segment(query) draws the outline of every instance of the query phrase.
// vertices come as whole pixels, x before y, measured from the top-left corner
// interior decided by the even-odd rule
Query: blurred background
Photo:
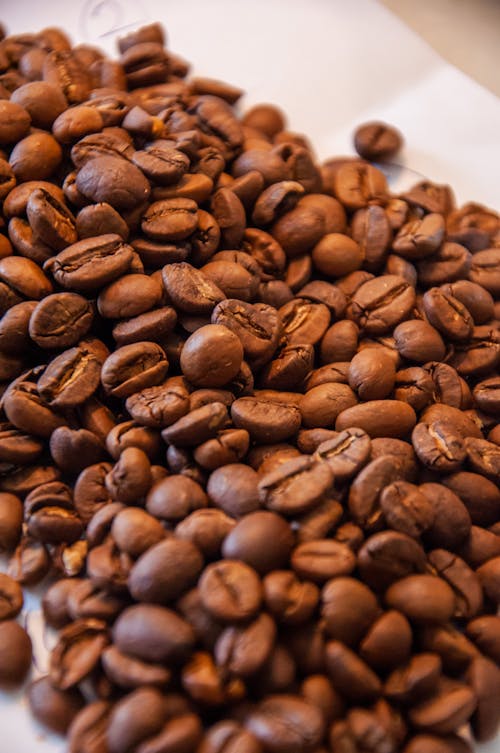
[[[395,13],[445,58],[500,97],[500,0],[382,0],[383,4]]]

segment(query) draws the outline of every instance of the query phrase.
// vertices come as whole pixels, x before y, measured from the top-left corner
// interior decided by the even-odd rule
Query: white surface
[[[402,159],[413,170],[436,181],[451,183],[460,201],[477,200],[496,208],[500,207],[500,100],[445,62],[399,20],[373,0],[254,0],[245,4],[236,0],[144,0],[140,2],[129,0],[51,0],[47,4],[31,0],[0,0],[0,17],[11,32],[34,31],[49,25],[60,25],[70,31],[75,41],[99,44],[114,53],[115,28],[128,29],[156,19],[167,25],[170,48],[192,62],[197,73],[222,78],[247,89],[244,107],[261,100],[279,103],[288,114],[291,129],[305,133],[312,139],[319,157],[352,153],[351,136],[353,126],[371,117],[389,120],[404,132],[407,143]],[[0,693],[0,753],[62,753],[65,743],[44,734],[30,718],[21,698]],[[476,746],[481,753],[500,753],[500,739],[486,746]],[[29,625],[37,624],[38,616],[31,614]],[[38,650],[39,663],[43,663],[43,650]],[[43,645],[38,631],[37,646]],[[36,609],[36,598],[28,603]]]

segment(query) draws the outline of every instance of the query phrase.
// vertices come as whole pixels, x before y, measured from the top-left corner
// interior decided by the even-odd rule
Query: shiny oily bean
[[[314,582],[322,583],[332,578],[350,574],[355,567],[356,557],[348,546],[334,540],[324,539],[301,544],[292,552],[291,563],[293,569],[299,576],[310,579]]]
[[[450,339],[456,341],[468,340],[472,334],[473,324],[473,320],[471,315],[467,309],[459,300],[447,295],[439,288],[432,288],[424,294],[423,301],[424,311],[430,323],[444,335]]]
[[[435,549],[429,553],[428,558],[431,565],[437,573],[451,586],[455,593],[456,602],[455,617],[471,619],[481,610],[483,603],[483,595],[479,578],[460,557],[443,549]]]
[[[47,296],[37,304],[32,313],[29,322],[29,334],[32,340],[40,347],[47,349],[71,347],[87,334],[92,324],[93,318],[93,309],[90,303],[83,297],[75,293],[67,293],[63,292]]]
[[[247,430],[253,440],[265,443],[281,442],[296,434],[301,424],[301,415],[299,409],[290,404],[280,404],[251,397],[242,397],[233,402],[231,409],[231,417],[236,427]]]
[[[365,403],[361,403],[345,410],[336,418],[335,429],[340,432],[353,426],[361,428],[372,438],[381,437],[406,438],[416,424],[416,416],[414,410],[408,405],[397,400],[373,400]]]
[[[412,431],[412,444],[416,454],[423,465],[431,470],[450,472],[457,470],[465,460],[465,451],[463,439],[454,426],[444,421],[436,421],[431,423],[419,422]]]
[[[118,349],[107,358],[102,367],[101,378],[102,385],[107,393],[113,396],[125,398],[140,390],[160,383],[164,378],[168,369],[168,363],[164,351],[158,344],[150,342],[141,342],[123,346]]]
[[[316,450],[316,457],[328,463],[333,473],[335,481],[341,483],[355,475],[359,472],[369,459],[371,448],[370,437],[361,429],[354,428],[342,431],[336,437],[320,443]]]
[[[336,577],[326,583],[322,590],[321,598],[322,602],[321,615],[325,622],[325,629],[330,637],[351,646],[356,645],[376,617],[379,610],[377,600],[369,588],[354,578],[344,577]]]
[[[319,462],[308,456],[302,456],[288,460],[275,469],[264,475],[259,482],[259,497],[263,505],[272,511],[287,515],[293,515],[306,512],[316,506],[332,487],[334,478],[330,468],[327,463]]]
[[[447,622],[455,612],[455,596],[449,585],[443,579],[429,575],[409,575],[390,586],[385,595],[386,603],[391,607],[397,609],[407,616],[410,620],[418,622]]]
[[[256,614],[260,606],[262,598],[262,584],[255,570],[242,562],[230,560],[221,560],[207,566],[201,576],[199,583],[200,595],[204,606],[215,619],[225,622],[238,622],[247,620]]]
[[[419,491],[418,487],[405,481],[396,481],[383,488],[380,498],[380,506],[388,527],[417,539],[421,534],[430,528],[434,519],[434,510],[431,503],[424,494]]]

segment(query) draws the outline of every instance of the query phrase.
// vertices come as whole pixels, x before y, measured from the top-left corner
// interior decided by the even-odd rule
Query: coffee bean
[[[163,350],[158,344],[150,342],[141,342],[123,346],[110,355],[102,365],[101,378],[102,385],[107,393],[119,397],[128,397],[133,393],[160,383],[165,376],[168,368],[168,362]]]
[[[404,704],[410,704],[428,696],[433,692],[442,670],[441,659],[434,653],[421,653],[413,656],[408,663],[393,671],[387,679],[384,688],[385,694],[391,701]]]
[[[500,654],[500,642],[498,629],[500,626],[500,618],[495,615],[485,615],[480,617],[475,618],[467,624],[466,629],[467,634],[478,646],[482,653],[489,657],[498,663]]]
[[[347,545],[333,540],[323,539],[300,544],[293,552],[291,558],[292,569],[302,577],[308,578],[316,582],[322,583],[332,578],[350,574],[355,566],[355,556]]]
[[[389,606],[401,610],[409,619],[419,622],[446,622],[455,611],[455,598],[453,592],[444,580],[433,576],[423,575],[410,575],[390,586],[386,593],[386,601]]]
[[[138,604],[125,609],[115,623],[113,630],[113,636],[116,646],[122,651],[144,661],[164,663],[184,661],[190,654],[194,645],[194,634],[190,625],[170,609],[158,605]]]
[[[122,750],[132,750],[145,740],[160,732],[163,726],[166,707],[166,700],[157,689],[144,687],[137,689],[120,700],[114,707],[110,715],[106,735],[106,740],[110,753],[117,753]]]
[[[401,148],[403,141],[401,134],[392,126],[381,122],[370,122],[362,125],[357,128],[354,135],[354,141],[355,149],[362,158],[372,161],[385,160],[392,158]]]
[[[178,597],[185,591],[194,584],[203,567],[203,559],[199,551],[191,542],[180,540],[173,537],[154,545],[144,552],[133,567],[129,577],[129,589],[136,600],[154,603],[165,603]]]
[[[500,592],[498,575],[500,570],[500,555],[489,560],[478,568],[477,573],[481,582],[485,595],[495,604],[500,603]]]
[[[356,645],[375,618],[378,611],[378,606],[375,596],[366,586],[353,578],[343,577],[337,577],[326,583],[322,591],[322,616],[325,622],[325,629],[330,637],[351,646]]]
[[[78,713],[84,706],[84,699],[80,692],[76,689],[65,691],[57,689],[52,685],[48,676],[44,676],[31,683],[27,692],[30,709],[35,718],[45,727],[57,733],[62,734],[66,733],[71,723]]]
[[[431,324],[443,334],[453,340],[459,341],[468,339],[472,335],[473,322],[472,317],[467,309],[459,300],[447,295],[439,288],[432,288],[425,293],[423,299],[424,311]]]
[[[300,410],[291,404],[281,404],[252,397],[243,397],[236,400],[231,407],[231,416],[234,423],[238,428],[246,429],[254,440],[267,443],[284,441],[297,433],[301,420]]]
[[[405,481],[396,481],[383,488],[380,498],[380,506],[387,524],[390,528],[410,536],[417,538],[424,532],[430,528],[434,520],[434,510],[431,503],[425,495],[414,485]]]
[[[387,186],[384,175],[374,167],[365,163],[352,161],[341,165],[336,172],[334,179],[334,188],[336,197],[350,210],[356,210],[364,207],[371,203],[380,203],[386,198]]]
[[[434,510],[434,520],[426,534],[426,540],[431,544],[443,546],[452,551],[462,544],[470,532],[471,519],[466,507],[456,494],[442,485],[430,482],[422,484],[419,489],[429,500]]]
[[[23,606],[23,593],[19,584],[6,574],[0,573],[0,620],[4,620],[14,618],[19,614]]]
[[[287,461],[274,470],[263,476],[259,483],[259,497],[263,504],[272,511],[287,515],[291,515],[307,511],[316,506],[321,499],[329,490],[333,483],[333,474],[328,464],[316,461],[312,457],[302,456]]]
[[[262,588],[260,580],[255,570],[241,562],[230,560],[222,560],[211,564],[204,570],[199,582],[200,593],[203,605],[215,618],[224,622],[237,622],[248,619],[255,615],[259,608],[262,597]]]
[[[17,546],[22,532],[23,510],[21,499],[12,494],[4,493],[0,493],[0,551],[11,551]]]
[[[290,526],[278,515],[272,512],[264,511],[257,511],[247,515],[232,528],[222,545],[222,551],[224,558],[240,560],[251,566],[261,575],[286,565],[294,543],[294,538]]]
[[[431,732],[445,734],[451,732],[469,719],[476,705],[476,699],[473,692],[469,687],[457,683],[448,689],[444,688],[434,696],[412,708],[409,713],[410,720],[417,727]]]
[[[345,410],[338,415],[335,426],[337,432],[355,426],[361,428],[371,437],[385,437],[404,438],[412,429],[416,421],[415,413],[410,406],[397,400],[389,400],[384,401],[374,400],[365,403],[361,403]]]
[[[83,346],[78,346],[65,351],[54,359],[51,362],[38,381],[38,390],[41,397],[47,401],[49,405],[58,408],[64,408],[73,407],[84,402],[94,393],[98,386],[101,373],[101,362],[94,351]]]
[[[357,656],[354,652],[339,641],[334,640],[327,643],[325,649],[325,660],[327,671],[334,686],[346,698],[354,702],[368,702],[376,699],[381,691],[380,680],[364,661]]]
[[[374,669],[380,671],[391,669],[402,664],[409,658],[412,644],[412,631],[409,623],[405,616],[396,610],[389,610],[373,621],[360,643],[359,650],[361,657]]]
[[[32,659],[32,643],[27,633],[22,626],[12,620],[7,620],[4,622],[0,622],[0,686],[8,689],[21,684],[24,680],[30,668]]]
[[[263,701],[250,713],[245,722],[248,728],[266,748],[276,753],[297,753],[314,749],[320,742],[324,733],[324,722],[320,711],[313,705],[298,696],[290,695],[277,695]]]
[[[483,603],[483,598],[480,581],[476,575],[460,557],[442,549],[436,549],[429,553],[428,558],[430,563],[437,573],[451,586],[455,593],[456,603],[455,616],[471,618],[480,611]]]
[[[119,235],[107,234],[93,238],[89,238],[79,241],[65,249],[46,263],[46,269],[51,272],[58,283],[64,287],[84,291],[97,289],[107,284],[128,270],[132,261],[133,248],[123,242]]]
[[[352,301],[352,318],[367,334],[376,335],[384,334],[389,331],[402,320],[407,317],[415,302],[415,291],[407,281],[395,275],[387,275],[365,282],[354,294]]]
[[[413,539],[405,534],[394,531],[384,531],[371,535],[362,545],[357,556],[357,562],[362,580],[370,587],[376,590],[380,590],[412,573],[423,573],[426,569],[427,563],[424,549]]]

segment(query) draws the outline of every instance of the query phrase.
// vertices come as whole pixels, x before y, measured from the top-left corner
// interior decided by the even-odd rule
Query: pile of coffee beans
[[[391,194],[382,171],[367,160],[389,159],[401,147],[402,136],[386,123],[366,123],[354,135],[359,157],[338,157],[319,165],[307,138],[288,130],[281,110],[265,103],[238,115],[239,88],[212,79],[189,77],[186,62],[166,49],[164,31],[155,23],[120,39],[118,61],[85,44],[73,47],[60,29],[4,37],[0,43],[0,548],[9,555],[8,573],[0,575],[0,684],[20,684],[30,671],[32,644],[18,617],[23,607],[22,587],[45,582],[45,622],[59,632],[46,675],[32,680],[27,692],[32,713],[47,728],[68,735],[69,753],[465,753],[472,750],[463,729],[481,741],[495,736],[500,716],[500,374],[500,217],[474,202],[457,208],[450,187],[423,181],[401,195]]]

